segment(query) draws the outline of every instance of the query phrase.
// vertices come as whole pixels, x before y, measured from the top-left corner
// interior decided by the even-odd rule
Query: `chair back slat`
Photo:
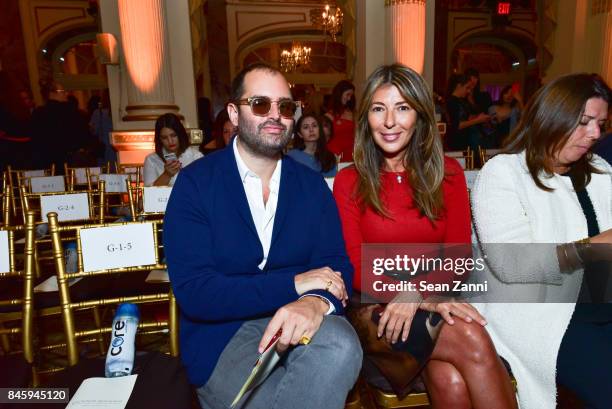
[[[445,156],[450,157],[456,159],[464,170],[470,170],[474,168],[474,153],[469,147],[464,151],[444,151]]]
[[[97,182],[97,178],[94,176],[101,175],[102,171],[101,167],[91,167],[87,168],[74,168],[75,176],[75,184],[81,185],[85,185],[90,182]]]

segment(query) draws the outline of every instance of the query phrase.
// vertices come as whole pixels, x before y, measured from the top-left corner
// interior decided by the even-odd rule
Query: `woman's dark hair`
[[[584,112],[587,101],[592,98],[600,98],[610,104],[612,97],[612,91],[602,78],[596,74],[581,73],[562,76],[549,83],[539,90],[530,100],[522,115],[519,123],[509,138],[510,143],[505,149],[506,153],[515,153],[525,152],[525,160],[532,178],[537,186],[546,191],[553,190],[543,184],[541,172],[546,172],[550,178],[554,172],[554,157],[564,146],[573,132],[578,127]],[[570,165],[569,173],[573,178],[574,188],[578,191],[584,189],[590,181],[592,173],[601,173],[592,163],[592,153],[588,152],[578,160]]]
[[[163,145],[161,141],[161,132],[162,128],[170,128],[177,134],[179,146],[177,153],[177,157],[181,155],[189,146],[189,138],[186,131],[179,118],[175,114],[167,113],[162,115],[156,120],[155,127],[155,135],[154,137],[155,151],[160,158],[165,162],[163,155]]]
[[[350,90],[354,91],[355,87],[350,81],[346,80],[340,80],[334,87],[332,91],[332,111],[334,116],[339,116],[345,111],[346,107],[342,102],[342,96],[345,91]]]
[[[226,146],[225,141],[223,137],[223,132],[225,123],[230,120],[229,115],[227,109],[227,103],[224,108],[220,111],[218,113],[213,124],[213,137],[216,141],[216,148],[222,148]]]
[[[333,123],[331,119],[326,115],[320,115],[318,118],[322,130],[325,125],[327,125],[330,131],[330,134],[328,138],[327,136],[326,143],[333,138],[334,134],[333,129]],[[324,137],[325,139],[325,134]]]
[[[314,118],[319,127],[319,135],[314,156],[317,161],[321,166],[321,172],[327,172],[334,168],[336,164],[336,159],[333,153],[329,151],[326,147],[325,137],[324,137],[322,125],[319,119],[314,114],[305,114],[300,117],[297,122],[294,129],[295,135],[294,144],[294,148],[304,150],[305,144],[299,133],[304,119],[309,118]]]
[[[469,77],[465,75],[461,74],[452,74],[449,78],[447,88],[447,93],[446,95],[447,99],[452,95],[458,85],[464,85],[468,83],[469,81]]]
[[[502,105],[506,102],[503,99],[505,94],[512,89],[512,85],[506,85],[501,91],[498,99],[495,103],[495,105]],[[510,104],[511,107],[514,107],[517,103],[516,99],[513,99],[513,100]]]

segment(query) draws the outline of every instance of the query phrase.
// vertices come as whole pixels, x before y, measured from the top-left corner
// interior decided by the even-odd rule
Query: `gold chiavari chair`
[[[53,320],[61,315],[60,304],[60,295],[58,279],[55,274],[54,261],[52,250],[46,251],[45,247],[52,242],[50,238],[36,239],[36,228],[39,215],[34,210],[29,210],[26,215],[25,231],[34,233],[26,236],[26,248],[30,248],[28,266],[32,274],[30,303],[35,319],[32,332],[36,332],[32,342],[36,344],[35,365],[33,369],[36,384],[40,377],[54,373],[62,369],[52,363],[57,360],[57,351],[67,348],[65,342],[59,343],[53,343],[57,338],[58,333],[48,330],[53,328]],[[80,281],[73,280],[69,283],[75,300],[85,300],[103,293],[109,288],[109,283],[98,281],[94,282],[84,279]],[[93,307],[88,321],[93,322],[98,329],[102,325],[98,307]],[[74,241],[77,237],[66,235],[61,238],[61,246]],[[102,337],[97,337],[98,351],[103,354],[105,347]],[[41,263],[52,261],[51,265]],[[65,223],[74,223],[74,219]],[[51,197],[61,197],[59,194]],[[96,220],[86,220],[92,222]]]
[[[117,173],[122,174],[127,174],[131,175],[130,178],[132,182],[139,186],[143,180],[143,170],[144,166],[141,164],[129,163],[121,164],[117,162],[116,165],[116,169]]]
[[[69,185],[72,188],[69,190],[84,190],[86,189],[91,190],[97,185],[98,179],[98,175],[105,173],[109,173],[110,169],[110,161],[106,165],[91,167],[71,167],[65,163],[64,165],[65,175],[67,176]]]
[[[11,189],[9,188],[8,177],[8,173],[3,171],[2,178],[2,189],[0,193],[2,212],[2,221],[0,224],[0,226],[9,226],[11,223],[11,216],[12,218],[11,209]]]
[[[482,147],[479,146],[478,150],[478,154],[480,159],[481,166],[485,166],[484,165],[489,159],[498,154],[501,152],[501,149],[486,149]]]
[[[124,276],[152,269],[166,268],[162,261],[162,250],[158,235],[163,221],[113,223],[90,226],[60,226],[54,213],[48,215],[60,290],[63,326],[65,335],[68,367],[54,379],[50,386],[57,387],[67,387],[74,391],[84,378],[99,377],[104,373],[104,357],[90,357],[83,359],[79,346],[90,338],[111,333],[110,316],[108,324],[100,328],[87,329],[77,318],[76,313],[95,306],[104,307],[126,302],[136,303],[142,307],[141,316],[136,337],[136,346],[140,345],[143,335],[154,334],[169,334],[169,354],[161,353],[159,349],[142,352],[136,348],[134,372],[138,374],[135,387],[128,403],[136,407],[153,407],[161,409],[191,409],[192,390],[178,356],[178,312],[175,299],[168,285],[164,292],[149,294],[117,295],[117,293],[108,293],[103,297],[75,302],[68,280],[81,277],[93,277],[107,280],[114,278],[113,290],[120,287]],[[61,236],[66,233],[77,237],[78,271],[72,274],[65,272]],[[146,320],[145,305],[160,303],[167,306],[168,316],[166,320]]]
[[[53,259],[51,249],[51,239],[44,233],[48,232],[46,213],[53,211],[58,213],[62,222],[77,223],[104,223],[104,206],[105,200],[104,181],[99,181],[97,190],[70,192],[40,193],[31,193],[27,191],[25,186],[21,186],[21,196],[24,224],[28,213],[32,212],[35,216],[34,222],[36,231],[34,248],[35,256],[35,270],[37,278],[47,278],[52,275],[44,272],[51,270]]]
[[[21,226],[6,226],[0,228],[0,334],[2,354],[0,354],[0,387],[27,387],[32,383],[36,385],[36,375],[33,371],[34,355],[32,335],[33,308],[32,304],[33,292],[33,229]],[[25,229],[27,239],[23,254],[17,253],[16,234],[23,234]],[[19,341],[14,341],[14,337],[19,337]]]
[[[100,174],[98,177],[100,181],[105,183],[104,210],[104,216],[106,221],[112,221],[116,220],[123,221],[130,216],[128,185],[135,183],[132,179],[132,176],[128,174],[117,174]]]
[[[178,356],[177,312],[175,299],[169,287],[164,292],[148,293],[141,290],[139,294],[115,296],[107,293],[108,297],[77,302],[73,301],[72,293],[68,280],[86,277],[115,276],[113,288],[119,294],[123,277],[140,272],[166,268],[161,259],[161,245],[158,238],[163,221],[134,222],[73,226],[60,226],[55,212],[48,215],[56,269],[60,290],[61,306],[68,352],[68,365],[77,365],[79,358],[79,352],[77,348],[77,340],[110,332],[110,326],[89,330],[77,330],[73,311],[99,306],[105,306],[127,302],[143,304],[164,302],[168,305],[168,321],[143,321],[139,323],[140,334],[147,333],[170,333],[170,356]],[[62,232],[76,236],[78,260],[78,268],[76,273],[66,273],[61,236]]]
[[[171,193],[172,187],[166,186],[161,187],[155,186],[147,187],[134,185],[128,181],[127,186],[129,197],[130,210],[133,221],[151,218],[162,218],[165,213],[166,206]]]
[[[18,201],[20,193],[20,185],[18,181],[32,177],[47,176],[55,176],[55,166],[53,163],[49,169],[29,170],[22,170],[14,169],[9,165],[7,168],[8,184],[10,191],[11,208],[13,217],[16,217],[21,205]]]
[[[474,153],[469,146],[466,150],[462,151],[447,151],[443,153],[447,156],[453,158],[459,161],[460,165],[462,166],[464,170],[469,170],[474,169]]]

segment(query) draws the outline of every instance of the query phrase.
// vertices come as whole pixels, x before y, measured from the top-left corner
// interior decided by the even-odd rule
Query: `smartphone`
[[[177,157],[175,153],[167,153],[163,155],[166,162],[176,161],[177,159]]]

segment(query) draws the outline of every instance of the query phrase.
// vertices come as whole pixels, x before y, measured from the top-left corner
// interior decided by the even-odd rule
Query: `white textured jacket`
[[[542,181],[555,191],[546,192],[535,185],[529,173],[523,154],[498,155],[488,161],[480,172],[472,192],[472,204],[474,223],[478,239],[487,254],[494,282],[489,284],[489,295],[501,290],[506,298],[514,294],[517,298],[536,295],[546,303],[499,303],[489,302],[475,305],[489,322],[487,327],[499,354],[509,362],[517,382],[521,409],[554,409],[556,405],[556,362],[560,344],[575,308],[575,302],[553,302],[560,300],[577,300],[583,271],[579,270],[569,274],[561,274],[554,245],[520,246],[492,246],[488,243],[565,243],[588,237],[587,222],[569,177],[554,175]],[[594,207],[600,231],[612,228],[612,167],[600,157],[594,155],[593,164],[604,174],[593,174],[587,190]]]

